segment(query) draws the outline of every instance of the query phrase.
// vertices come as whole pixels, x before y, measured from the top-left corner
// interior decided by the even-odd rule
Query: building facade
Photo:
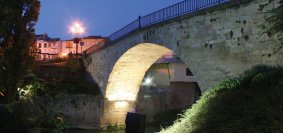
[[[60,40],[60,38],[51,38],[46,34],[41,34],[43,35],[38,35],[36,36],[37,42],[36,41],[37,54],[36,59],[39,60],[49,60],[59,58],[63,58],[67,57],[68,54],[76,54],[76,53],[80,54],[84,51],[93,46],[99,42],[105,39],[105,37],[97,36],[90,36],[82,38],[80,40],[78,44],[75,44],[73,39],[71,40]]]
[[[70,53],[74,54],[78,53],[80,54],[84,51],[95,45],[101,41],[105,39],[105,37],[97,36],[87,36],[89,37],[80,38],[80,42],[77,44],[75,44],[73,39],[71,40],[67,40],[62,42],[62,49],[60,54],[62,55],[60,56],[64,56]]]
[[[36,41],[37,54],[36,59],[39,60],[48,60],[58,58],[58,54],[59,54],[61,50],[62,40],[61,42],[60,38],[51,38],[46,34],[41,34],[43,35],[38,35],[36,36],[37,42]]]

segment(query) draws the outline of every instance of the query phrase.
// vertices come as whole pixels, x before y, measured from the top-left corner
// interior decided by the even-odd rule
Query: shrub
[[[184,113],[180,119],[176,121],[173,125],[161,131],[161,133],[232,133],[236,132],[259,133],[263,132],[264,133],[269,132],[276,133],[283,132],[283,68],[277,67],[257,66],[236,78],[225,81],[214,87],[201,96],[200,100]]]
[[[113,124],[109,124],[107,127],[107,130],[110,131],[114,131],[118,130],[125,129],[125,125],[121,125],[115,124],[111,125]]]

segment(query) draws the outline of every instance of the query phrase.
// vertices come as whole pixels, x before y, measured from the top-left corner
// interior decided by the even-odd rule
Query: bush
[[[257,133],[264,133],[268,132],[276,133],[283,132],[283,68],[279,67],[274,67],[258,66],[246,72],[237,78],[228,80],[219,84],[205,93],[200,99],[200,100],[184,113],[180,119],[175,122],[175,124],[161,131],[163,133],[232,133],[236,132]]]
[[[125,125],[121,125],[115,124],[111,125],[113,124],[109,124],[107,127],[107,130],[110,131],[114,131],[124,129],[126,128]]]
[[[67,121],[65,116],[61,114],[59,114],[55,116],[50,118],[51,117],[46,117],[42,119],[41,123],[39,123],[41,128],[45,129],[49,129],[53,130],[50,132],[55,133],[62,133],[65,129],[69,128],[69,125]]]
[[[154,115],[154,122],[149,124],[153,124],[156,125],[167,126],[173,124],[173,123],[177,118],[178,120],[179,115],[177,115],[183,112],[183,110],[181,109],[173,109],[175,110],[170,110],[163,112],[159,112]]]

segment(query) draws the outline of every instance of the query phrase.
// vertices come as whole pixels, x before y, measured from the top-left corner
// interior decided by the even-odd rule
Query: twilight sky
[[[41,0],[41,9],[40,13],[39,20],[36,26],[36,34],[47,33],[50,37],[54,38],[69,39],[73,37],[69,32],[69,27],[74,21],[78,21],[83,23],[86,28],[86,33],[82,36],[95,35],[108,36],[116,31],[121,28],[125,26],[134,20],[138,18],[139,15],[143,16],[171,5],[179,2],[184,0]]]

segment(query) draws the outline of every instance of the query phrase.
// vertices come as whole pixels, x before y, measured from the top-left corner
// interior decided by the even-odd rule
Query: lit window
[[[69,42],[66,43],[66,48],[71,49],[73,44]]]

